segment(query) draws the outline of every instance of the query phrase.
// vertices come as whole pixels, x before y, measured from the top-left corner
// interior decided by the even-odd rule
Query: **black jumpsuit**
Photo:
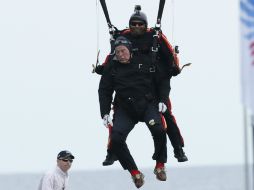
[[[161,70],[161,74],[165,77],[171,77],[176,75],[179,74],[178,71],[179,68],[176,68],[174,63],[173,50],[171,46],[164,35],[162,34],[159,40],[159,50],[157,54],[157,61],[160,65]],[[134,56],[139,57],[139,59],[141,59],[146,56],[149,56],[153,42],[153,40],[154,30],[150,29],[149,28],[145,34],[141,36],[135,37],[131,34],[129,29],[123,31],[120,35],[124,36],[125,37],[129,40],[131,41],[134,52],[133,51]],[[174,149],[178,149],[180,147],[184,147],[184,141],[176,122],[176,120],[174,116],[171,111],[171,102],[168,96],[165,104],[167,105],[167,109],[165,113],[163,113],[163,115],[166,121],[167,125],[167,133],[172,145]]]
[[[123,64],[113,60],[105,66],[99,87],[99,99],[100,103],[101,117],[110,112],[113,92],[115,91],[114,110],[114,125],[112,129],[111,140],[111,151],[118,157],[119,161],[124,169],[128,169],[129,171],[138,169],[133,158],[130,153],[126,143],[126,139],[129,133],[139,121],[145,122],[153,136],[155,151],[152,158],[158,162],[165,163],[167,158],[166,141],[166,134],[163,126],[161,122],[161,118],[158,109],[157,99],[155,99],[155,86],[158,86],[160,90],[158,93],[162,100],[167,99],[169,92],[169,81],[162,82],[157,84],[158,78],[160,76],[159,71],[151,64],[149,59],[143,59],[143,62],[135,62],[138,60],[132,59],[129,64]]]

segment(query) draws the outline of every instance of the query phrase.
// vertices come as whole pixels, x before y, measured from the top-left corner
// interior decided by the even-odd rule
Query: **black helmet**
[[[131,16],[129,20],[129,25],[130,27],[131,21],[136,20],[144,22],[147,28],[148,23],[147,20],[147,15],[146,17],[145,13],[141,12],[141,7],[140,5],[136,5],[134,11],[134,12]]]
[[[114,48],[116,48],[118,46],[122,45],[128,48],[130,52],[132,49],[132,45],[130,41],[126,38],[124,36],[120,36],[118,37],[117,37],[114,44]]]

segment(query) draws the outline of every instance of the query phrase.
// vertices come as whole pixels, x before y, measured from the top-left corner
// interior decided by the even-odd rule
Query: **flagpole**
[[[251,122],[252,136],[252,157],[253,155],[252,160],[252,181],[251,179],[252,183],[252,190],[254,190],[254,116],[252,113],[251,118]]]
[[[248,123],[247,110],[245,106],[244,107],[243,111],[244,121],[244,149],[245,165],[244,163],[245,169],[245,190],[250,190],[249,181],[250,177],[249,175],[248,158],[249,154],[248,156],[248,134],[247,136],[248,132]]]

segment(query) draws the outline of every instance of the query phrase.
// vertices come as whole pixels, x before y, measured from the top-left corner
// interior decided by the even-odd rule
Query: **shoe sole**
[[[109,166],[114,164],[114,162],[110,163],[104,163],[103,161],[102,165],[105,166]]]
[[[186,159],[177,159],[179,163],[180,162],[184,162],[188,161],[187,157]]]

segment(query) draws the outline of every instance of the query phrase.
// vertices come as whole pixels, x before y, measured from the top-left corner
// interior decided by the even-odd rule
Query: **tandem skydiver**
[[[140,6],[136,6],[134,12],[131,16],[129,20],[129,28],[121,31],[116,32],[114,38],[120,35],[124,36],[131,41],[132,45],[133,52],[133,56],[138,58],[140,63],[144,62],[142,59],[147,56],[148,57],[152,57],[153,63],[160,63],[161,67],[161,74],[169,78],[169,79],[173,76],[177,76],[181,71],[177,54],[166,38],[160,30],[157,34],[156,29],[152,28],[148,28],[148,23],[146,15],[142,12]],[[184,162],[188,160],[188,159],[183,150],[184,144],[183,137],[182,137],[175,118],[172,113],[171,108],[171,102],[169,97],[165,103],[166,107],[166,111],[163,113],[167,126],[167,134],[169,138],[174,149],[174,155],[178,162]],[[110,143],[108,143],[107,155],[105,160],[103,163],[104,166],[113,164],[117,159],[115,155],[111,153]],[[112,54],[110,54],[104,63],[95,68],[95,72],[102,75],[103,67],[113,58]],[[158,38],[156,40],[154,37],[154,36]],[[154,43],[155,39],[156,43]],[[157,43],[157,45],[153,45]]]
[[[157,161],[154,170],[157,179],[161,181],[166,181],[166,173],[164,168],[164,164],[167,160],[166,137],[165,129],[162,123],[160,113],[157,107],[161,107],[164,105],[165,110],[160,110],[161,112],[166,111],[166,106],[164,102],[166,102],[168,98],[170,89],[169,84],[169,78],[164,78],[159,68],[159,64],[155,65],[150,57],[146,56],[143,57],[142,62],[140,62],[139,56],[132,56],[132,44],[127,38],[120,36],[114,42],[115,55],[105,67],[100,81],[98,93],[99,93],[99,97],[101,116],[106,127],[113,124],[111,136],[111,150],[114,155],[116,155],[123,168],[124,169],[129,171],[137,188],[140,188],[144,183],[144,176],[139,170],[127,146],[126,141],[127,137],[130,132],[138,122],[145,122],[153,137],[155,150],[152,158]],[[114,91],[115,92],[114,105],[114,122],[110,117],[111,106]]]

